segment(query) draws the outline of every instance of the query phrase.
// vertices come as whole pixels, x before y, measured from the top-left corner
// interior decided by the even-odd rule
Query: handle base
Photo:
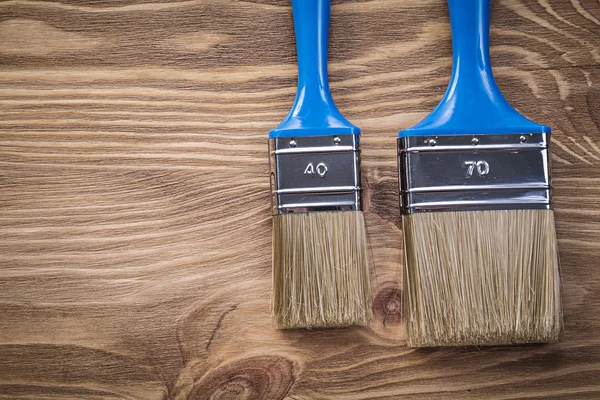
[[[399,133],[399,137],[423,135],[490,134],[550,133],[550,128],[527,119],[512,107],[502,94],[493,77],[489,52],[490,7],[491,0],[448,0],[452,33],[453,63],[452,76],[446,93],[436,108],[423,120],[414,126]]]

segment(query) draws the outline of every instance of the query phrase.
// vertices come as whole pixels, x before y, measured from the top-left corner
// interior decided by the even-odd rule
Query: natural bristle
[[[549,210],[500,210],[492,211],[416,213],[404,217],[405,257],[405,319],[408,345],[412,347],[486,345],[553,342],[557,340],[562,324],[558,259],[553,212]]]
[[[272,311],[277,328],[319,328],[358,325],[367,325],[371,315],[371,299],[365,223],[362,212],[346,211],[316,212],[286,214],[274,216],[273,243],[273,280]]]

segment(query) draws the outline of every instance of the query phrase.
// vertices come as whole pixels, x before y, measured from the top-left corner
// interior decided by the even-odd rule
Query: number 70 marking
[[[487,175],[490,171],[490,167],[488,163],[484,160],[477,161],[465,161],[463,166],[467,168],[466,177],[472,177],[474,172],[477,172],[478,176],[482,177]]]

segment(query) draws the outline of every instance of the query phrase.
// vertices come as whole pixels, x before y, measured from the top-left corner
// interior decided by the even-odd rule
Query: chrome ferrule
[[[499,134],[497,135],[452,135],[403,137],[398,139],[398,152],[400,203],[402,213],[488,210],[511,209],[551,209],[550,196],[551,187],[549,154],[548,150],[549,134]]]
[[[361,209],[360,194],[360,174],[359,135],[346,135],[318,136],[270,139],[269,143],[272,210],[273,214],[282,214],[296,212],[329,211],[356,211]]]

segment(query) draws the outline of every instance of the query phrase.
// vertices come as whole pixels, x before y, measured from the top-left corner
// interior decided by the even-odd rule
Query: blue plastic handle
[[[503,96],[494,79],[491,66],[489,50],[490,6],[491,0],[448,0],[452,36],[453,56],[453,66],[451,79],[446,92],[439,104],[427,117],[413,127],[400,131],[399,136],[467,134],[487,134],[550,133],[550,128],[532,121],[523,116],[512,107]]]
[[[289,113],[279,126],[270,131],[269,138],[336,135],[341,134],[359,134],[360,130],[344,118],[335,105],[330,92],[327,71],[328,38],[330,11],[330,0],[292,0],[292,6],[295,32],[298,63],[298,87],[295,101]]]

